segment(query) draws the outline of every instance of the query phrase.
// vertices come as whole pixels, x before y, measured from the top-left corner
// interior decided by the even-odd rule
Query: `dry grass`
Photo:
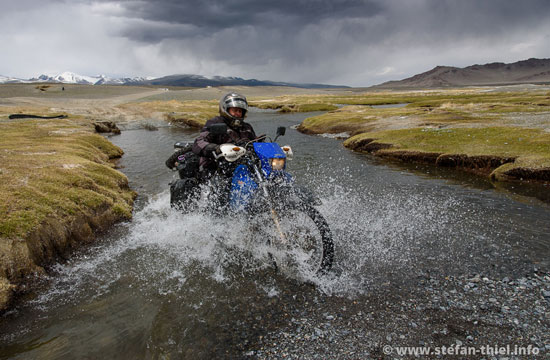
[[[133,102],[120,105],[118,107],[128,113],[133,113],[138,114],[142,117],[161,118],[171,122],[182,123],[190,126],[199,127],[203,126],[206,121],[218,114],[218,105],[217,101],[196,100],[186,101],[171,100],[167,101]]]
[[[546,180],[546,176],[540,172],[550,169],[550,133],[537,129],[530,129],[510,127],[480,127],[478,128],[449,128],[443,129],[421,128],[367,132],[354,136],[344,142],[345,146],[352,149],[361,150],[365,144],[379,155],[388,157],[392,152],[403,154],[439,154],[433,158],[434,162],[439,155],[459,155],[471,158],[480,157],[487,157],[497,159],[514,159],[509,163],[496,167],[491,176],[495,179],[504,179],[503,175],[517,169],[529,169],[532,177],[541,180]]]
[[[92,133],[86,128],[67,120],[35,120],[0,123],[0,135],[3,140],[0,146],[0,196],[3,200],[0,204],[0,238],[23,238],[47,218],[52,217],[61,219],[92,211],[105,206],[115,207],[123,218],[130,218],[133,193],[127,187],[127,177],[112,168],[109,159],[121,156],[123,151],[98,135]]]
[[[301,131],[311,133],[336,133],[347,132],[353,134],[365,131],[415,127],[423,127],[474,126],[491,126],[498,125],[500,120],[504,118],[509,114],[524,113],[539,113],[550,112],[550,94],[545,91],[503,92],[491,92],[476,89],[421,92],[416,91],[393,93],[365,93],[346,97],[336,96],[313,96],[308,101],[323,101],[329,104],[341,104],[354,106],[345,106],[338,110],[306,119],[300,126]],[[376,108],[371,105],[394,104],[404,103],[408,106],[397,108]],[[281,103],[293,102],[290,98],[281,99]],[[272,107],[278,106],[275,100],[269,103]],[[303,97],[299,101],[305,101]]]

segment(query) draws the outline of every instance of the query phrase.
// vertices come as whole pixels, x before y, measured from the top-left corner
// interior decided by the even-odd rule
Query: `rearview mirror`
[[[217,136],[227,134],[227,125],[224,123],[219,123],[211,125],[208,127],[210,134]]]
[[[286,128],[284,127],[278,127],[277,130],[276,135],[279,136],[284,136],[286,132]]]

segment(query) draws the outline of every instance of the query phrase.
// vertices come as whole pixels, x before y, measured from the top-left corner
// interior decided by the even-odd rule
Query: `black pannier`
[[[178,149],[167,159],[165,163],[168,168],[172,169],[176,168],[178,171],[180,179],[191,178],[195,178],[198,176],[200,156],[192,152],[192,143],[184,144],[176,143],[174,146]]]

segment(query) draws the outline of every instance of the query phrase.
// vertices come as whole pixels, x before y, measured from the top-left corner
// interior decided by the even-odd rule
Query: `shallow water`
[[[264,248],[244,241],[250,233],[246,222],[238,218],[218,218],[198,214],[185,216],[170,209],[168,187],[173,175],[164,165],[175,141],[192,141],[198,131],[173,127],[161,128],[157,131],[129,130],[109,139],[126,151],[120,164],[130,180],[130,185],[140,193],[132,222],[118,225],[91,247],[79,250],[69,261],[55,265],[39,292],[27,296],[23,304],[3,317],[0,327],[0,357],[5,358],[185,358],[240,357],[257,339],[279,330],[287,320],[285,313],[288,309],[300,313],[305,303],[343,298],[359,301],[382,284],[403,288],[421,273],[442,276],[478,273],[513,277],[533,268],[548,269],[550,208],[547,204],[505,189],[495,189],[490,182],[461,173],[447,172],[432,168],[381,163],[378,159],[346,150],[339,140],[304,135],[290,128],[312,114],[278,114],[268,111],[252,110],[249,118],[258,133],[274,134],[277,126],[288,126],[287,135],[278,142],[293,146],[294,158],[287,167],[300,183],[314,189],[324,202],[319,208],[330,224],[336,248],[336,265],[332,277],[320,278],[306,274],[300,276],[284,275],[274,271]],[[544,193],[546,188],[531,190]]]

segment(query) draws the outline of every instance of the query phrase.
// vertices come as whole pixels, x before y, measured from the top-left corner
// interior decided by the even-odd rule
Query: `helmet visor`
[[[224,105],[225,103],[225,109],[232,107],[240,108],[246,111],[248,110],[248,106],[246,100],[241,98],[230,98],[226,100],[225,99]]]

